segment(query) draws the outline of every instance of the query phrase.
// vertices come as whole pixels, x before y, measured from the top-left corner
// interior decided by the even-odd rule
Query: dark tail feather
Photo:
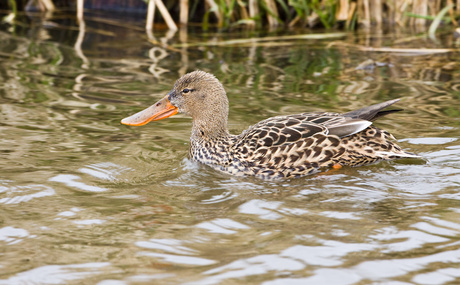
[[[403,111],[403,109],[392,109],[394,110],[389,110],[381,111],[377,112],[377,113],[371,120],[373,121],[379,118],[380,117],[382,117],[392,113]]]
[[[372,121],[378,118],[395,112],[402,111],[402,109],[391,110],[387,110],[383,111],[381,110],[399,101],[401,99],[393,99],[395,100],[391,100],[373,105],[366,107],[353,111],[343,114],[346,117],[357,118],[365,120]]]

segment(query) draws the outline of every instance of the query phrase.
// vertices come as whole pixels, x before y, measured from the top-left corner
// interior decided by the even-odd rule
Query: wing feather
[[[280,146],[285,144],[289,144],[304,140],[316,134],[320,133],[326,135],[335,135],[341,138],[352,135],[365,129],[370,126],[373,122],[357,118],[345,117],[337,113],[331,113],[306,113],[294,115],[273,117],[260,122],[250,127],[238,137],[235,147],[241,147],[245,145],[253,146],[254,148],[263,147]]]
[[[327,127],[318,124],[310,121],[308,116],[302,115],[294,115],[290,116],[280,116],[267,119],[256,124],[250,127],[240,135],[239,135],[234,147],[241,147],[245,145],[252,145],[256,149],[260,147],[268,147],[294,143],[298,141],[312,136],[315,134],[320,133],[327,134],[328,130]]]

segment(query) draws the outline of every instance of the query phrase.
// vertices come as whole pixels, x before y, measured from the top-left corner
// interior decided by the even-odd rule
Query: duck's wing
[[[330,166],[334,159],[345,152],[345,148],[340,145],[341,137],[352,135],[368,127],[372,123],[364,120],[346,117],[336,113],[305,113],[297,115],[274,117],[258,123],[242,133],[233,146],[233,151],[241,163],[252,170],[253,174],[263,177],[283,177],[287,174],[296,176],[316,172],[320,167]]]
[[[398,98],[366,107],[343,114],[328,112],[304,113],[296,115],[280,116],[269,118],[249,128],[238,137],[235,146],[240,147],[248,146],[252,148],[279,146],[298,142],[317,134],[322,134],[330,136],[335,135],[340,138],[352,135],[361,131],[369,127],[376,118],[401,110],[382,110],[399,101]]]
[[[250,127],[240,135],[235,143],[235,147],[240,148],[248,147],[254,150],[260,147],[270,147],[296,143],[304,140],[317,134],[330,135],[335,135],[341,138],[347,136],[351,135],[363,130],[372,124],[372,122],[358,118],[346,117],[337,113],[321,112],[323,113],[306,113],[295,115],[273,117],[260,122]]]
[[[250,127],[241,134],[237,143],[238,146],[250,146],[255,148],[264,146],[267,147],[286,144],[295,142],[311,136],[317,133],[328,133],[327,128],[315,122],[311,122],[309,117],[303,114],[296,115],[273,117],[260,122]]]
[[[263,177],[278,177],[299,176],[312,173],[323,167],[330,167],[335,164],[357,166],[375,162],[384,159],[391,159],[399,157],[416,157],[415,155],[405,152],[389,140],[393,137],[388,133],[371,126],[372,120],[398,110],[381,111],[398,100],[392,100],[343,114],[326,112],[320,113],[306,113],[295,115],[274,117],[260,122],[244,131],[241,135],[236,137],[232,146],[235,158],[239,160],[240,164],[250,169],[254,174]]]

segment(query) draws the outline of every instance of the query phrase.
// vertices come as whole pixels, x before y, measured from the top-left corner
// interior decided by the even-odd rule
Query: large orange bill
[[[153,121],[164,119],[177,114],[177,107],[173,106],[168,99],[168,96],[165,97],[153,105],[144,110],[137,113],[129,117],[125,118],[120,122],[123,124],[133,126],[141,126]]]

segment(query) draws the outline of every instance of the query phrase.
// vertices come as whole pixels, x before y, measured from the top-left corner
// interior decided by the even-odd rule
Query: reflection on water
[[[451,36],[440,36],[437,42],[403,33],[335,35],[331,40],[293,39],[277,41],[285,32],[234,31],[227,33],[202,33],[192,28],[175,33],[156,31],[149,40],[143,32],[143,24],[129,19],[107,21],[96,16],[86,18],[85,34],[67,17],[56,14],[52,25],[44,25],[38,18],[31,26],[1,27],[0,41],[0,243],[4,248],[0,261],[0,284],[153,284],[372,284],[456,284],[460,282],[460,191],[459,144],[460,84],[458,52],[436,52],[441,49],[457,48],[458,44]],[[230,100],[230,130],[235,133],[269,116],[319,110],[344,112],[389,99],[403,98],[399,106],[406,110],[380,120],[376,124],[392,132],[404,148],[422,155],[426,161],[396,161],[358,168],[345,168],[300,179],[272,182],[228,176],[187,160],[190,119],[180,115],[145,127],[133,128],[120,125],[120,119],[162,98],[179,76],[196,68],[212,72],[225,84]],[[268,35],[273,38],[268,41],[230,41]],[[398,48],[400,52],[373,52],[369,47]],[[413,49],[420,47],[434,51],[417,54]]]
[[[81,280],[88,276],[92,275],[92,272],[96,272],[111,264],[107,263],[87,263],[85,264],[53,265],[43,266],[27,271],[20,273],[5,280],[0,280],[0,284],[62,284],[74,280]]]

